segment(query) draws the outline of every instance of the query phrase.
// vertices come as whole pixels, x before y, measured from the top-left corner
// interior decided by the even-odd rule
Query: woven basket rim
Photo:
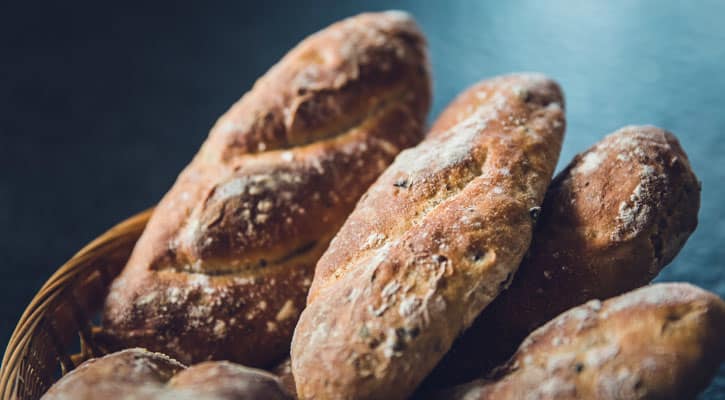
[[[32,299],[20,317],[7,344],[0,369],[0,399],[10,399],[19,371],[20,362],[27,351],[27,345],[31,338],[36,327],[41,321],[50,306],[61,294],[69,282],[84,271],[83,263],[96,254],[114,246],[122,238],[129,235],[138,235],[138,226],[146,224],[154,208],[149,208],[126,219],[112,227],[83,247],[49,277]]]

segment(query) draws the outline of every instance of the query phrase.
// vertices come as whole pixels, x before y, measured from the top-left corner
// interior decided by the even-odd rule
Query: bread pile
[[[188,367],[161,353],[155,353],[139,348],[132,348],[113,353],[103,357],[87,361],[61,379],[44,395],[44,399],[176,399],[182,400],[215,399],[221,400],[252,399],[286,400],[292,398],[278,378],[267,372],[223,361],[207,361]]]
[[[445,109],[426,134],[424,126],[431,99],[431,81],[425,39],[410,15],[400,12],[366,13],[343,20],[307,38],[270,69],[214,126],[207,141],[158,206],[125,267],[110,289],[103,316],[103,340],[119,352],[87,362],[61,379],[46,393],[45,399],[136,398],[249,399],[253,398],[356,399],[444,398],[449,399],[610,399],[689,398],[705,388],[725,356],[725,303],[716,295],[684,283],[646,285],[675,257],[696,227],[701,186],[675,136],[653,126],[628,126],[609,135],[575,159],[552,180],[565,132],[564,96],[558,84],[541,74],[515,74],[484,80],[465,91]],[[273,370],[279,377],[250,367]]]

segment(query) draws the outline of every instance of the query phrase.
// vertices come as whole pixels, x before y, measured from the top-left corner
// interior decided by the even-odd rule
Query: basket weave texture
[[[108,353],[105,347],[98,339],[100,327],[92,321],[100,312],[111,281],[120,273],[149,218],[152,210],[147,210],[118,224],[84,247],[54,273],[45,283],[24,311],[9,341],[3,357],[0,373],[0,400],[34,400],[40,398],[57,379],[87,359]]]

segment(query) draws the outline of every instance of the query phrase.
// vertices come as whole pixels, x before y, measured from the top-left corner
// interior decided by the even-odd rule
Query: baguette
[[[528,334],[563,311],[592,299],[612,297],[646,284],[677,254],[696,227],[700,198],[699,183],[680,144],[672,134],[653,126],[628,126],[617,131],[574,159],[553,181],[547,192],[529,251],[519,268],[510,287],[497,298],[492,303],[454,344],[451,350],[422,385],[422,389],[446,387],[482,376],[492,368],[508,359]]]
[[[358,15],[337,23],[303,41],[265,74],[216,124],[201,149],[157,207],[122,273],[113,283],[105,303],[103,341],[114,348],[139,346],[166,353],[186,363],[222,358],[252,366],[268,366],[288,354],[293,329],[304,304],[316,262],[361,195],[402,149],[416,144],[422,137],[424,120],[430,103],[430,77],[424,38],[412,18],[401,11]]]
[[[418,147],[403,152],[362,198],[317,265],[307,304],[296,327],[292,347],[292,368],[299,398],[379,399],[407,397],[447,351],[455,338],[509,282],[529,245],[533,223],[530,210],[540,205],[558,157],[564,130],[563,97],[557,84],[541,75],[525,74],[500,77],[482,82],[467,90],[443,113],[452,125],[433,131]]]
[[[85,362],[54,384],[42,398],[42,400],[80,400],[113,399],[159,400],[168,399],[211,400],[240,400],[251,399],[288,400],[293,399],[283,387],[279,379],[267,372],[225,362],[205,362],[188,368],[165,355],[138,348],[125,350]]]
[[[674,283],[652,285],[603,302],[594,300],[566,312],[532,333],[524,342],[510,361],[494,373],[490,380],[480,380],[442,394],[438,398],[450,400],[498,400],[532,398],[541,399],[582,399],[605,400],[652,399],[690,399],[707,386],[725,356],[725,302],[715,295],[688,284]]]

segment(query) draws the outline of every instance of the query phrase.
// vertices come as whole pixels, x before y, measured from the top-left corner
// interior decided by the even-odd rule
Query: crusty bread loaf
[[[168,389],[165,393],[166,398],[173,399],[180,395],[198,399],[239,400],[291,400],[292,396],[287,391],[278,377],[261,370],[250,368],[224,361],[211,361],[197,364],[176,374],[168,383]]]
[[[292,367],[299,398],[374,399],[403,398],[410,394],[472,320],[508,284],[530,242],[533,220],[530,210],[540,206],[559,154],[564,128],[563,97],[556,83],[538,74],[522,74],[495,78],[475,85],[459,97],[443,115],[454,116],[450,127],[435,129],[420,146],[404,151],[362,198],[318,264],[307,304],[295,331],[292,347]]]
[[[139,346],[166,353],[186,363],[222,358],[254,366],[268,366],[288,353],[292,332],[312,278],[315,263],[361,195],[402,149],[419,142],[430,101],[430,78],[424,38],[411,17],[399,11],[358,15],[337,23],[303,41],[265,74],[244,97],[219,119],[202,148],[157,207],[123,272],[114,282],[106,302],[103,322],[105,341],[118,347]]]
[[[86,400],[128,398],[151,399],[158,395],[167,381],[175,374],[184,369],[184,365],[163,354],[150,352],[143,349],[133,348],[114,353],[103,357],[88,360],[66,375],[53,385],[43,396],[42,400]]]
[[[511,284],[475,321],[426,380],[422,388],[444,387],[478,378],[511,356],[526,335],[563,311],[592,299],[612,297],[648,283],[677,254],[696,227],[700,196],[699,183],[689,164],[688,158],[672,134],[652,126],[628,126],[617,131],[574,159],[554,180],[548,189],[530,248]]]
[[[576,399],[609,400],[650,399],[690,399],[707,386],[725,356],[725,303],[715,295],[688,284],[675,283],[652,285],[603,302],[594,300],[566,312],[537,330],[528,337],[510,361],[493,375],[490,381],[478,381],[441,394],[440,399],[499,400],[533,398],[540,399]]]
[[[206,400],[240,400],[251,399],[288,400],[292,399],[278,378],[266,372],[223,361],[202,363],[188,368],[165,355],[138,348],[133,348],[114,353],[103,357],[87,361],[61,379],[43,396],[43,400],[91,400],[102,399],[169,400],[173,399]]]

